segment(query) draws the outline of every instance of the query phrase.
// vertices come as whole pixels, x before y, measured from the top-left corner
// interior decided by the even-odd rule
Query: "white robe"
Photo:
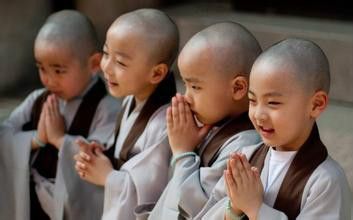
[[[340,165],[329,156],[328,155],[327,159],[316,168],[310,177],[304,189],[301,202],[300,213],[295,220],[351,220],[352,195],[344,172]],[[222,178],[215,188],[210,199],[196,219],[209,220],[219,220],[224,218],[224,216],[228,200],[224,183],[224,178]],[[273,199],[267,199],[273,202],[269,204],[264,203],[262,204],[258,214],[257,220],[287,220],[288,218],[284,213],[272,208],[274,201]],[[269,171],[269,154],[267,154],[265,161],[263,170],[261,174],[261,182],[266,183]],[[243,149],[243,152],[249,159],[256,149],[262,145],[263,143]],[[278,178],[272,185],[272,191],[279,191],[283,178]],[[264,196],[267,197],[266,193]],[[284,176],[285,174],[280,175]]]
[[[139,205],[149,203],[155,203],[159,197],[168,181],[168,172],[171,153],[167,137],[166,120],[166,110],[168,106],[166,105],[161,107],[151,116],[144,130],[129,153],[129,160],[124,163],[120,170],[115,170],[110,173],[105,184],[104,195],[104,212],[102,218],[104,220],[130,220],[135,219],[134,210]],[[123,135],[129,131],[134,120],[128,120],[127,114],[133,97],[129,96],[123,102],[128,104],[123,117],[121,131]],[[136,109],[129,115],[136,118],[135,113],[140,111],[142,107],[137,103]],[[116,147],[115,155],[119,155],[122,142],[118,141]]]
[[[150,214],[148,219],[153,220],[167,220],[192,219],[199,213],[208,200],[213,189],[216,184],[222,176],[226,166],[226,162],[231,152],[235,152],[246,146],[253,145],[260,142],[260,138],[255,130],[246,130],[233,135],[222,145],[217,155],[216,161],[209,167],[200,167],[201,161],[200,156],[192,156],[184,158],[177,163],[172,177],[158,202]],[[204,142],[200,147],[201,151],[220,129],[220,127],[207,136]]]
[[[22,131],[22,126],[29,121],[33,105],[38,96],[44,92],[44,88],[32,92],[11,114],[0,126],[0,177],[2,180],[0,184],[2,191],[0,198],[0,219],[26,220],[30,218],[29,178],[31,173],[29,163],[31,148],[31,139],[36,130],[28,131]],[[36,189],[39,199],[43,201],[42,206],[53,219],[58,210],[54,210],[54,206],[63,207],[66,194],[65,186],[62,179],[62,173],[60,166],[63,149],[71,149],[71,151],[78,152],[78,147],[73,141],[79,137],[66,134],[62,145],[59,151],[59,157],[56,183],[55,187],[51,182],[39,177],[41,181],[37,183]],[[99,103],[90,127],[88,139],[100,140],[103,143],[107,141],[114,132],[115,120],[119,105],[116,100],[107,95]],[[66,129],[68,129],[82,100],[83,95],[67,102],[59,99],[59,104],[60,112],[64,117]],[[96,80],[95,78],[83,93],[86,93]],[[53,194],[60,195],[60,198],[53,199]],[[71,178],[79,178],[77,174]],[[74,166],[70,168],[74,171]],[[72,155],[70,160],[73,161]]]

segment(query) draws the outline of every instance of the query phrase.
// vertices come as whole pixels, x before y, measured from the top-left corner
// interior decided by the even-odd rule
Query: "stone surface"
[[[217,22],[226,21],[235,21],[245,26],[256,36],[263,48],[267,48],[274,43],[288,37],[300,37],[314,41],[322,48],[327,55],[330,62],[332,82],[330,96],[333,99],[349,102],[353,102],[353,86],[350,85],[353,81],[353,22],[347,22],[321,19],[317,19],[297,17],[251,14],[249,13],[235,12],[229,4],[189,4],[169,8],[165,10],[176,22],[180,28],[181,36],[181,46],[195,33],[204,27]]]

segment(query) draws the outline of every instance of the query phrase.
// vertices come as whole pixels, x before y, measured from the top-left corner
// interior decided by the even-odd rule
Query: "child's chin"
[[[270,146],[278,146],[278,143],[274,141],[266,139],[267,138],[262,137],[262,139],[265,144],[265,145]]]
[[[110,95],[116,98],[121,98],[125,96],[127,96],[121,93],[110,89],[109,91]]]

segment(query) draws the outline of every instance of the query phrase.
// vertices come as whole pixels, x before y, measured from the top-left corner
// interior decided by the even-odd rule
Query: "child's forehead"
[[[37,61],[37,62],[50,63],[55,63],[68,64],[73,62],[80,61],[80,58],[71,47],[67,44],[60,44],[53,41],[38,41],[35,45],[35,57]]]
[[[259,90],[259,89],[263,90],[288,94],[295,92],[299,92],[299,90],[305,91],[304,90],[302,79],[298,78],[300,74],[297,74],[297,70],[291,65],[286,65],[280,66],[267,63],[263,63],[261,64],[256,64],[252,70],[250,76],[250,90],[255,91]]]

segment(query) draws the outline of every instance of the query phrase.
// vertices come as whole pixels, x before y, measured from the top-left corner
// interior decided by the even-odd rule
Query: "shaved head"
[[[290,38],[282,41],[272,46],[259,56],[254,65],[264,64],[268,65],[272,68],[285,69],[287,73],[292,74],[295,79],[309,92],[322,90],[328,93],[330,88],[330,73],[328,59],[320,47],[316,44],[310,41],[302,39]]]
[[[186,44],[181,52],[179,59],[182,59],[182,62],[195,59],[200,59],[200,65],[204,65],[207,64],[214,72],[223,74],[232,77],[238,74],[242,74],[247,76],[250,72],[253,63],[257,57],[262,51],[259,44],[255,38],[246,28],[239,24],[232,22],[222,22],[210,26],[194,35]]]
[[[77,56],[81,61],[86,61],[93,53],[98,51],[98,42],[95,30],[93,25],[88,17],[77,11],[71,10],[64,10],[59,12],[55,13],[48,17],[45,23],[40,30],[36,38],[35,43],[36,44],[43,41],[55,44],[59,47],[68,48],[72,50],[73,55]]]
[[[163,63],[167,64],[169,67],[173,63],[177,55],[179,46],[179,34],[178,29],[176,25],[171,19],[171,18],[161,11],[156,9],[140,9],[125,14],[117,18],[114,22],[110,28],[108,32],[113,31],[118,28],[138,34],[139,40],[143,41],[144,47],[146,47],[148,55],[156,64]]]

